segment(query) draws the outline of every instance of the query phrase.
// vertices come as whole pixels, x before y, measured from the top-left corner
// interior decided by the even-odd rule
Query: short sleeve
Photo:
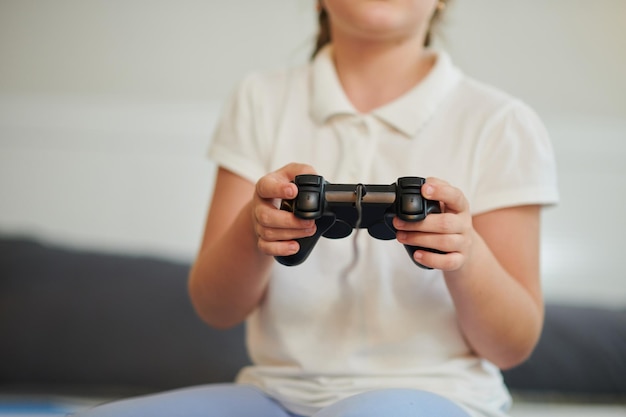
[[[476,171],[477,177],[474,182],[474,191],[472,201],[472,213],[477,214],[500,208],[531,204],[548,205],[556,204],[559,200],[555,157],[547,129],[534,111],[519,100],[510,103],[493,117],[486,125],[482,135],[476,159]]]
[[[210,143],[208,157],[218,165],[254,183],[262,176],[266,174],[264,150],[263,142],[265,138],[265,117],[262,104],[262,97],[259,90],[259,77],[253,74],[243,79],[226,102]]]

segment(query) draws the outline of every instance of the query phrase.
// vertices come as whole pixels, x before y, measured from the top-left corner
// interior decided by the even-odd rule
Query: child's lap
[[[279,403],[256,388],[248,385],[228,384],[214,384],[180,389],[172,391],[117,401],[95,407],[75,415],[75,417],[141,417],[145,416],[158,417],[247,417],[298,417],[282,407]],[[316,413],[313,417],[378,417],[388,415],[396,417],[428,417],[444,415],[448,417],[468,417],[467,413],[451,401],[437,395],[424,391],[408,389],[382,389],[352,396],[331,405]]]

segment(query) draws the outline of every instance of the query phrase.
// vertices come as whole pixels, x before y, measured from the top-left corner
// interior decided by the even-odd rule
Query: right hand
[[[291,163],[262,177],[256,184],[252,205],[252,219],[257,239],[257,246],[261,252],[271,256],[287,256],[299,252],[299,245],[294,239],[315,235],[316,230],[315,221],[296,218],[293,213],[279,209],[277,205],[284,199],[292,199],[296,197],[298,190],[297,186],[292,182],[297,175],[306,174],[316,174],[314,168],[309,165],[296,163]]]

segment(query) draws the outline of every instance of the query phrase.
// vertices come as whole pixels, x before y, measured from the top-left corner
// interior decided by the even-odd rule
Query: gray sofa
[[[82,251],[42,243],[28,238],[5,236],[0,239],[0,414],[2,398],[14,398],[18,395],[55,395],[96,398],[117,398],[199,384],[232,381],[238,370],[249,362],[244,345],[243,326],[224,331],[208,328],[195,314],[187,297],[186,281],[189,265],[164,259]],[[624,311],[599,308],[548,304],[543,338],[527,363],[504,373],[506,382],[515,395],[553,397],[624,403],[626,399],[626,315]]]

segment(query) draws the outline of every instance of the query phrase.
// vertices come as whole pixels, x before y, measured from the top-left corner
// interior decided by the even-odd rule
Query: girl
[[[249,351],[254,364],[242,370],[235,384],[200,387],[109,404],[92,410],[87,416],[319,416],[504,416],[511,402],[498,370],[517,365],[529,356],[539,336],[544,316],[539,273],[540,206],[557,202],[554,158],[546,131],[534,112],[518,100],[467,77],[453,65],[447,53],[428,48],[431,27],[446,5],[435,0],[324,0],[319,3],[320,38],[312,61],[298,68],[265,74],[253,74],[244,79],[226,108],[212,141],[210,156],[219,166],[202,244],[189,278],[190,296],[199,315],[211,326],[230,327],[246,320]],[[332,183],[390,184],[403,175],[429,177],[421,192],[426,198],[441,201],[442,212],[415,224],[394,219],[398,242],[376,240],[363,233],[339,240],[321,239],[303,265],[292,267],[278,265],[273,256],[293,254],[300,249],[295,239],[315,234],[315,223],[276,208],[278,200],[295,198],[297,187],[291,182],[297,174],[317,173]],[[400,244],[434,248],[446,253],[415,251],[415,260],[433,270],[418,269]],[[361,254],[353,268],[342,275],[351,258],[354,238]]]

